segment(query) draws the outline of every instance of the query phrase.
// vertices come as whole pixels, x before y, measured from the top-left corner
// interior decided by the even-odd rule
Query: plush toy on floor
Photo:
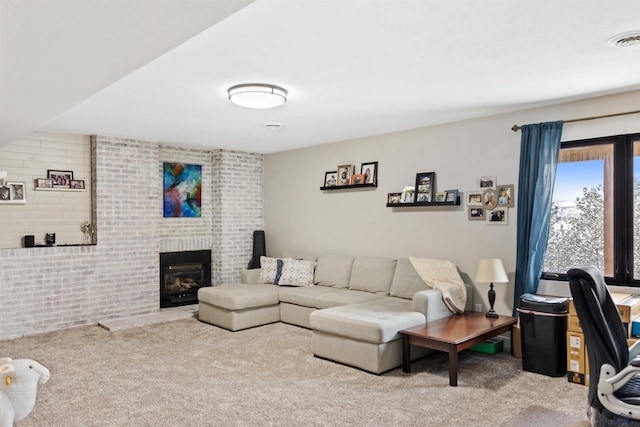
[[[22,359],[0,358],[0,427],[12,427],[15,420],[19,421],[27,417],[35,405],[37,389],[38,384],[43,384],[47,382],[50,376],[49,370],[37,362],[29,359]]]

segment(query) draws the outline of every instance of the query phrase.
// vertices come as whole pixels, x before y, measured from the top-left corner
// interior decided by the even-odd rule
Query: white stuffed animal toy
[[[47,382],[50,376],[49,370],[37,362],[29,359],[22,359],[0,358],[0,427],[12,427],[15,420],[19,421],[27,417],[30,413],[35,405],[37,389],[38,384],[43,384]]]

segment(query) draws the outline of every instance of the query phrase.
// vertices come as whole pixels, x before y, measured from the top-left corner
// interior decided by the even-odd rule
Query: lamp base
[[[486,317],[493,318],[498,318],[499,316],[492,308],[490,311],[486,313]]]

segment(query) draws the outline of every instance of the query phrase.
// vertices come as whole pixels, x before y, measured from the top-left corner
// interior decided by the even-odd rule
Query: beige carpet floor
[[[439,352],[412,363],[412,374],[404,374],[400,368],[378,376],[312,356],[310,330],[278,323],[233,333],[190,318],[171,322],[112,332],[95,325],[0,342],[0,356],[35,359],[50,369],[52,378],[40,388],[35,409],[19,426],[280,426],[522,426],[569,427],[586,426],[586,387],[568,382],[565,377],[553,378],[522,371],[521,362],[504,353],[488,355],[466,351],[460,355],[458,388],[448,386],[447,356]]]

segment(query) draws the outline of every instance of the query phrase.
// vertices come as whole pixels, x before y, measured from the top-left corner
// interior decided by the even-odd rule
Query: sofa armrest
[[[437,320],[454,314],[448,309],[443,300],[443,295],[441,291],[437,289],[429,289],[415,293],[412,300],[413,300],[412,309],[425,315],[426,322]]]
[[[259,280],[261,268],[256,268],[256,269],[252,269],[244,270],[241,273],[241,283],[246,284],[257,284]]]

